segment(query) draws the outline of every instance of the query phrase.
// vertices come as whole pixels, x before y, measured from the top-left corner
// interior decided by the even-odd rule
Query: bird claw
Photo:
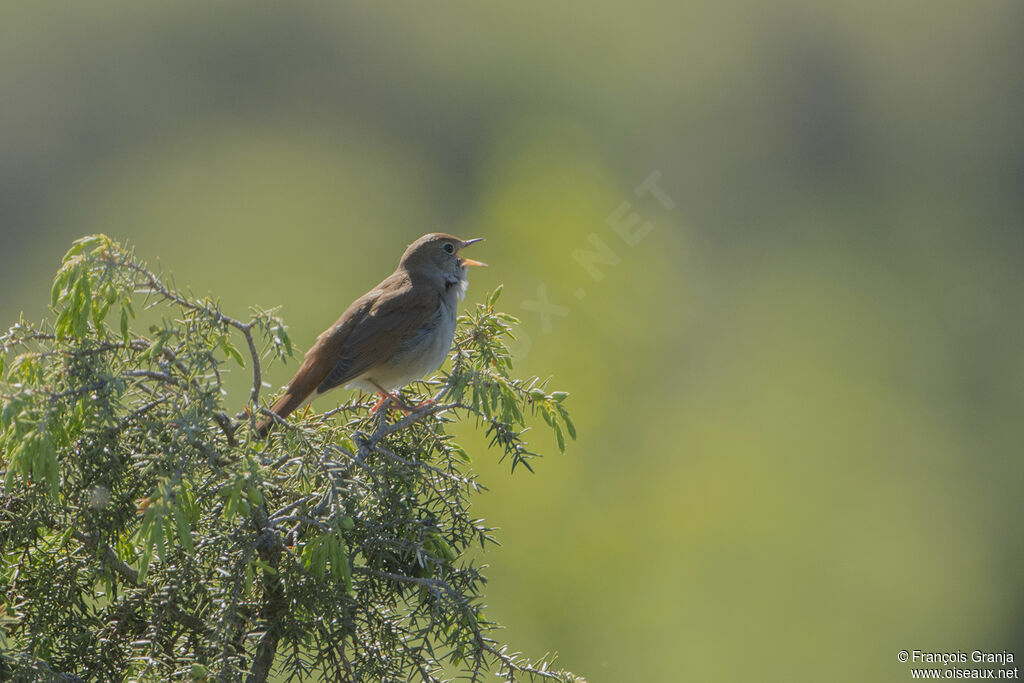
[[[407,414],[411,413],[414,409],[405,404],[397,395],[390,392],[379,391],[380,400],[374,405],[369,414],[376,414],[389,400],[394,407],[395,407]]]

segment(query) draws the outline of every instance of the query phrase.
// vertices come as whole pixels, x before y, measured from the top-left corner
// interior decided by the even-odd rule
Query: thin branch
[[[139,580],[139,572],[121,560],[113,550],[107,545],[103,544],[101,554],[103,561],[112,571],[120,576],[130,585],[137,588],[145,587]],[[177,621],[195,632],[202,634],[207,632],[206,623],[201,619],[187,613],[175,606],[170,605],[171,616]],[[94,553],[100,545],[95,538],[75,528],[70,535],[81,544]]]
[[[224,314],[219,310],[190,300],[167,288],[154,273],[130,260],[124,260],[120,264],[141,275],[147,281],[142,284],[153,290],[166,299],[173,302],[186,309],[201,313],[213,319],[217,322],[234,328],[241,332],[245,338],[252,362],[253,379],[249,402],[254,407],[258,405],[260,391],[262,386],[262,376],[260,359],[252,332],[254,321],[245,323]]]
[[[410,468],[417,467],[422,467],[434,473],[443,478],[465,485],[472,481],[468,478],[458,476],[425,462],[418,460],[409,460],[398,455],[383,446],[377,445],[373,445],[372,450]]]
[[[253,519],[261,528],[260,536],[257,540],[257,551],[261,560],[272,568],[263,570],[264,603],[260,615],[266,626],[258,645],[246,683],[265,683],[271,673],[282,629],[281,625],[288,607],[288,601],[283,583],[277,571],[283,546],[283,540],[277,528],[266,519],[265,510],[259,509],[253,513]]]
[[[138,587],[140,584],[138,578],[138,571],[123,562],[109,546],[104,545],[102,549],[102,556],[104,561],[110,569],[119,575],[133,586]],[[72,537],[80,542],[91,551],[95,551],[98,546],[98,541],[92,537],[76,529],[72,531]]]
[[[166,373],[148,370],[130,370],[125,373],[126,376],[131,377],[146,378],[164,382],[170,384],[178,385],[178,380]]]

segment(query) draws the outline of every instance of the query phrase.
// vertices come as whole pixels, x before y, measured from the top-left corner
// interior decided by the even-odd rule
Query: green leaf
[[[151,560],[152,560],[152,546],[146,545],[143,550],[140,563],[138,578],[139,583],[144,582],[147,576]]]
[[[55,279],[51,291],[51,308],[56,308],[57,304],[58,304],[63,286],[62,278],[58,276]]]
[[[457,554],[448,542],[438,533],[432,533],[431,538],[432,544],[438,558],[447,562],[451,562],[457,559]]]
[[[84,247],[85,238],[82,238],[73,242],[72,245],[65,254],[62,260],[65,263],[83,251]]]
[[[246,489],[246,499],[253,505],[261,505],[263,502],[263,497],[259,490],[251,482]]]
[[[145,511],[137,533],[138,533],[138,537],[144,544],[148,544],[151,533],[151,529],[156,519],[157,513],[156,508],[151,505]]]
[[[122,304],[120,319],[120,328],[122,339],[125,345],[130,343],[128,312],[126,307]]]
[[[89,277],[86,275],[79,279],[76,295],[76,312],[74,320],[74,328],[75,336],[80,339],[84,339],[88,332],[88,321],[91,310],[92,296],[91,282]]]
[[[163,520],[162,518],[159,523],[155,523],[152,528],[151,538],[151,542],[156,551],[158,556],[162,562],[165,561],[166,546],[165,541],[165,532]]]
[[[324,551],[324,536],[318,536],[310,541],[303,549],[303,558],[306,569],[317,578],[323,578],[325,569],[326,559]]]
[[[278,571],[274,567],[267,563],[261,560],[255,559],[252,562],[253,565],[261,570],[266,573],[272,575],[277,575]]]
[[[293,352],[292,342],[286,331],[285,327],[279,320],[274,320],[273,324],[268,328],[279,357],[283,359],[292,356]]]
[[[227,520],[232,518],[238,505],[240,498],[240,488],[233,486],[223,492],[226,496],[226,501],[222,513],[222,517]]]
[[[557,408],[565,424],[570,436],[574,441],[577,438],[575,426],[570,417],[567,409],[563,407],[560,403]]]
[[[347,567],[347,556],[344,545],[337,536],[332,534],[329,538],[328,542],[329,546],[332,578],[336,580],[344,580],[344,568]]]
[[[71,247],[65,256],[65,259],[98,246],[105,246],[110,244],[110,240],[106,235],[100,234],[93,234],[78,239],[73,242]]]
[[[347,547],[343,540],[340,536],[333,535],[332,576],[337,580],[341,580],[344,584],[347,593],[351,593],[351,569],[349,565],[348,552]]]
[[[93,315],[94,321],[98,329],[108,313],[110,307],[110,303],[106,301],[100,301],[94,306]]]
[[[24,463],[26,446],[26,441],[22,439],[7,455],[8,466],[4,481],[5,490],[10,491],[14,488],[15,478],[18,474],[22,474],[22,480],[26,480],[25,473],[25,467]]]
[[[558,447],[561,453],[565,453],[565,440],[563,432],[559,424],[555,422],[551,422],[555,434]]]
[[[221,346],[227,355],[232,358],[243,368],[246,366],[243,358],[239,351],[231,343],[226,336],[221,339]]]
[[[59,493],[59,470],[56,452],[52,438],[49,433],[45,433],[39,440],[39,451],[38,456],[41,460],[43,477],[47,486],[47,490],[52,500],[56,500]]]
[[[488,299],[487,304],[488,308],[493,308],[496,303],[500,297],[503,290],[503,285],[499,285],[492,293]]]
[[[69,327],[69,323],[71,315],[71,311],[70,307],[64,307],[59,313],[54,326],[55,335],[59,341],[66,339],[70,330]]]
[[[278,325],[278,335],[282,340],[285,346],[287,354],[292,357],[293,353],[293,347],[292,342],[283,325]]]
[[[158,361],[168,338],[166,334],[160,333],[152,344],[147,355],[154,362]]]
[[[21,405],[19,401],[12,399],[5,403],[0,411],[0,429],[5,430],[11,425],[15,417],[21,411]]]
[[[185,548],[189,555],[193,554],[195,549],[190,527],[184,511],[179,508],[176,508],[173,515],[176,523],[177,536],[183,547]]]
[[[550,408],[546,405],[543,405],[541,413],[542,417],[548,425],[554,427],[556,423],[555,423],[553,415]]]

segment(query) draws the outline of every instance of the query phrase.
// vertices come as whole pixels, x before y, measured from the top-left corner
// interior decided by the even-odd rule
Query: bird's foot
[[[434,405],[436,402],[433,398],[429,398],[414,406],[413,409],[415,411],[427,407]]]
[[[371,408],[370,413],[371,415],[377,413],[391,397],[386,394],[379,394],[380,398],[376,404]]]
[[[389,400],[391,405],[407,414],[411,413],[415,409],[410,407],[395,394],[390,392],[378,391],[380,399],[371,410],[369,414],[376,414]]]

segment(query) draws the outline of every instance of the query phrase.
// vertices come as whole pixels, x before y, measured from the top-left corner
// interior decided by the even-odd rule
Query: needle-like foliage
[[[553,429],[559,446],[575,434],[560,392],[548,391],[543,381],[514,379],[505,343],[517,321],[495,309],[498,292],[460,319],[449,370],[412,388],[430,401],[408,414],[385,410],[370,415],[369,404],[356,398],[331,411],[277,422],[268,440],[257,440],[251,428],[267,412],[261,366],[293,355],[285,325],[271,312],[255,310],[246,321],[223,314],[217,302],[180,292],[137,260],[132,251],[101,235],[77,241],[63,260],[52,290],[53,323],[18,322],[0,342],[0,680],[200,681],[386,681],[501,678],[571,680],[573,676],[524,659],[497,641],[481,602],[484,577],[466,549],[493,541],[489,527],[469,514],[469,496],[479,490],[466,450],[453,441],[450,424],[469,419],[516,469],[534,457],[522,435],[535,414]],[[252,379],[245,407],[225,405],[224,364],[242,365]],[[145,335],[135,329],[143,318],[151,322]]]

